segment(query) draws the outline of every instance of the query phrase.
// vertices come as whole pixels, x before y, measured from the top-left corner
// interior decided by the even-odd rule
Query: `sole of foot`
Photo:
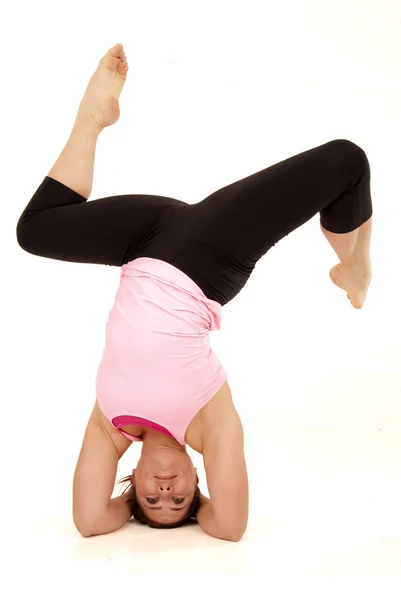
[[[330,278],[335,285],[345,291],[353,307],[360,310],[363,307],[371,280],[371,268],[369,267],[362,268],[346,267],[341,262],[330,270]]]
[[[119,98],[126,80],[129,68],[123,46],[120,42],[109,50],[100,60],[97,69],[90,80],[79,108],[78,115],[79,119],[85,119],[90,120],[99,131],[117,122],[120,115]]]

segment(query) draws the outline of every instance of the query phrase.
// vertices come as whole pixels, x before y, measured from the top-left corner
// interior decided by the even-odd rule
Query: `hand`
[[[200,504],[203,505],[204,505],[210,502],[210,499],[206,497],[201,493],[200,496]]]
[[[126,502],[130,502],[131,498],[131,489],[121,495],[121,498]]]

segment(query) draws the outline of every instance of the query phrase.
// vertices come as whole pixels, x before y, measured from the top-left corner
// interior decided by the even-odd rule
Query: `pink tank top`
[[[192,419],[223,385],[227,377],[225,370],[210,346],[209,331],[220,330],[222,306],[218,302],[208,299],[196,283],[180,270],[166,262],[157,259],[142,257],[121,266],[120,283],[106,327],[106,340],[96,379],[96,393],[99,406],[106,417],[119,431],[125,425],[132,424],[146,426],[165,433],[185,445],[185,433]],[[122,431],[127,438],[137,442],[142,440]]]

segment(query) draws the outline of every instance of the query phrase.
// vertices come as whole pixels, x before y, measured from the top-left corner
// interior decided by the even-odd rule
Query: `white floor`
[[[375,598],[401,598],[401,434],[378,430],[367,433],[345,431],[272,429],[264,431],[262,436],[247,437],[246,450],[251,486],[251,506],[248,530],[241,542],[235,544],[214,539],[203,533],[197,525],[173,530],[156,530],[130,522],[122,530],[106,536],[84,539],[75,530],[70,514],[51,513],[44,499],[45,515],[41,517],[40,502],[30,501],[31,494],[22,490],[18,500],[20,508],[14,503],[3,513],[0,547],[3,571],[0,581],[0,598],[22,598],[29,593],[43,598],[79,596],[108,597],[132,590],[134,596],[157,590],[169,597],[241,596],[257,586],[263,591],[262,597],[291,598],[302,590],[335,598],[349,594],[362,587]],[[24,495],[28,501],[24,510]]]

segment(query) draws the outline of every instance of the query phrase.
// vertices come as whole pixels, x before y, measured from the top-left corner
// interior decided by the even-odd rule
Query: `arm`
[[[211,429],[205,437],[203,444],[203,455],[208,487],[211,498],[202,497],[197,519],[199,524],[205,532],[214,537],[231,541],[239,541],[245,532],[248,520],[249,500],[248,478],[244,454],[244,441],[242,425],[238,414],[233,406],[229,415]]]
[[[206,497],[201,494],[201,500],[200,507],[197,514],[197,520],[200,526],[204,532],[213,537],[224,540],[229,541],[235,541],[232,537],[219,526],[215,518],[212,504],[210,499]]]
[[[131,516],[128,494],[111,499],[115,483],[118,461],[131,444],[132,442],[112,427],[103,416],[96,402],[88,423],[74,475],[73,488],[73,515],[74,523],[78,531],[85,537],[107,533],[120,528]]]

